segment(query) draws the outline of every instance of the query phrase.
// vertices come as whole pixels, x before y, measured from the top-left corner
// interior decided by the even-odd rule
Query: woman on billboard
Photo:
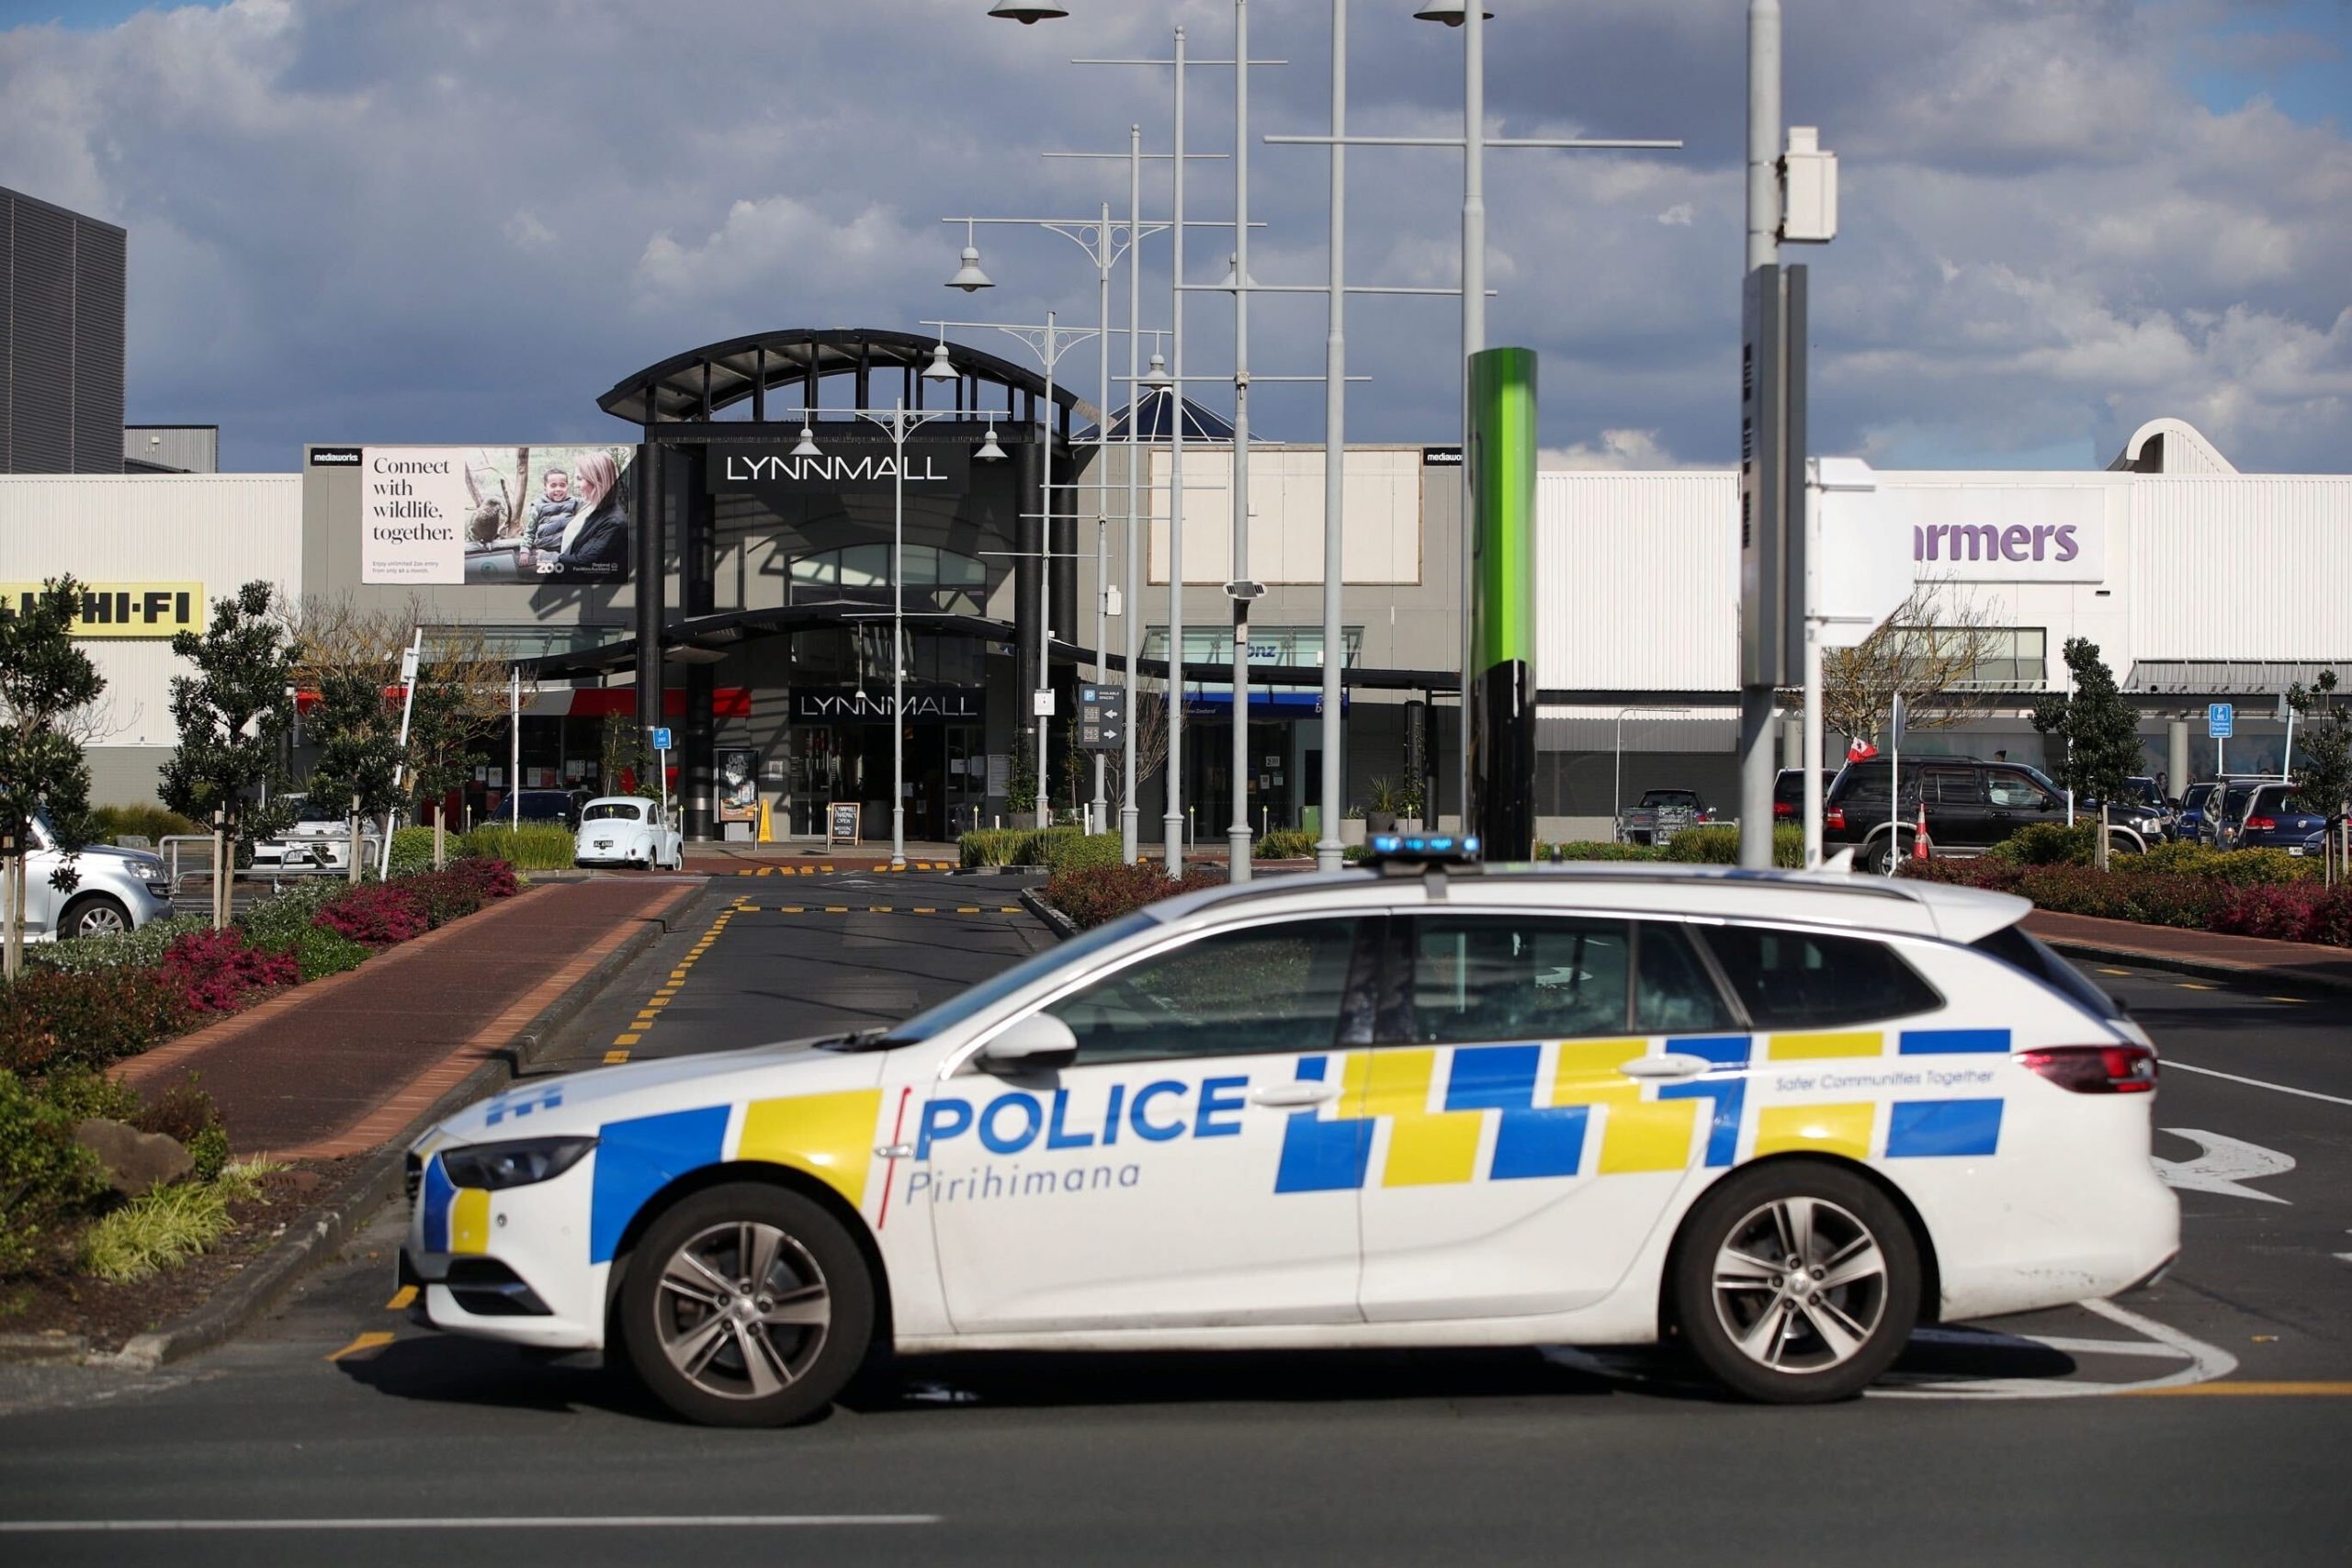
[[[574,462],[570,479],[579,505],[563,529],[556,555],[540,559],[536,569],[540,576],[560,582],[623,581],[628,573],[629,525],[619,464],[608,451],[594,450],[581,454]]]

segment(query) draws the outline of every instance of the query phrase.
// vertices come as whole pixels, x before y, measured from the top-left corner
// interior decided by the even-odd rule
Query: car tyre
[[[842,1224],[807,1196],[764,1183],[734,1183],[695,1193],[659,1215],[636,1245],[621,1293],[621,1332],[630,1367],[650,1393],[674,1412],[698,1424],[744,1427],[782,1426],[808,1419],[825,1409],[866,1360],[875,1333],[875,1282],[862,1250]]]
[[[65,908],[60,923],[60,934],[69,938],[96,937],[120,934],[132,929],[133,924],[127,908],[119,900],[108,895],[92,894],[75,900]]]
[[[1917,1243],[1904,1216],[1880,1189],[1853,1171],[1810,1160],[1776,1161],[1736,1173],[1705,1193],[1686,1221],[1669,1284],[1674,1318],[1693,1355],[1724,1385],[1748,1399],[1772,1404],[1826,1404],[1858,1396],[1902,1351],[1917,1319],[1922,1272]]]

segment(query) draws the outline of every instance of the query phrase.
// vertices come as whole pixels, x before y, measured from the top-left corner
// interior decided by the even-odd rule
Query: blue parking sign
[[[2211,703],[2208,708],[2208,736],[2212,739],[2228,739],[2233,735],[2233,705],[2229,703]]]
[[[651,746],[658,751],[665,751],[672,749],[672,729],[666,726],[651,729]]]

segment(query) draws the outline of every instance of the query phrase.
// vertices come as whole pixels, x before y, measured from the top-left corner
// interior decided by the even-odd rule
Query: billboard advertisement
[[[356,450],[362,482],[361,581],[368,585],[617,584],[628,581],[631,559],[634,445],[364,447]]]

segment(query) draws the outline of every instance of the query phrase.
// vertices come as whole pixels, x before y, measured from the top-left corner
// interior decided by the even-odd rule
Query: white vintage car
[[[645,797],[616,796],[594,798],[583,807],[575,840],[575,864],[583,867],[605,865],[678,869],[683,868],[683,838],[661,803]]]

